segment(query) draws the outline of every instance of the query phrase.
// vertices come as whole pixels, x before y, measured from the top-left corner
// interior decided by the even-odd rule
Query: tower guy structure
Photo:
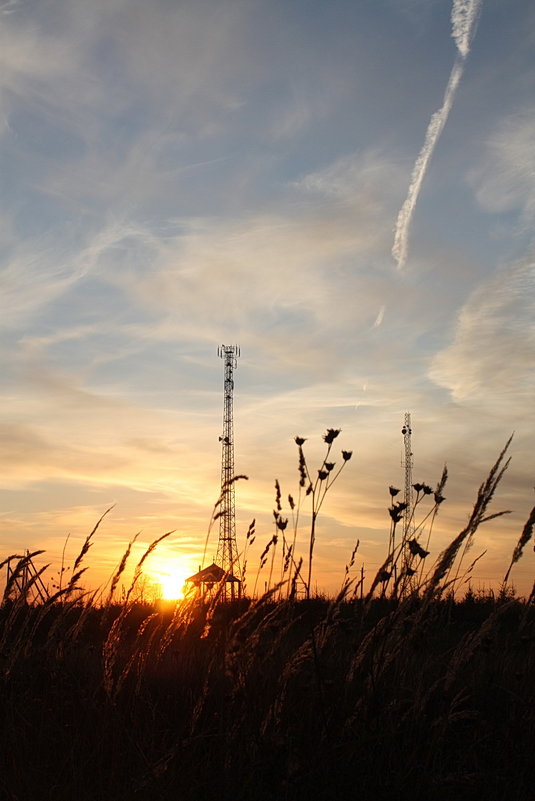
[[[6,564],[6,581],[5,596],[12,600],[18,600],[22,599],[27,603],[45,603],[49,598],[49,592],[42,579],[42,575],[45,568],[38,569],[34,564],[32,558],[37,553],[42,553],[42,551],[31,554],[27,549],[22,557],[10,557],[2,564]]]
[[[233,398],[234,382],[233,376],[240,353],[239,347],[235,345],[229,346],[223,345],[218,349],[218,354],[224,361],[224,393],[223,432],[219,439],[222,444],[221,483],[218,551],[217,551],[216,564],[223,569],[230,579],[225,585],[225,599],[229,594],[232,599],[240,593],[241,585],[239,579],[241,579],[236,538],[235,507]]]
[[[406,506],[403,519],[403,539],[406,543],[410,536],[412,526],[413,498],[412,474],[413,462],[413,456],[411,440],[412,431],[411,426],[411,415],[407,412],[404,417],[404,424],[401,432],[404,439],[404,453],[402,459],[402,467],[404,471],[404,502]]]

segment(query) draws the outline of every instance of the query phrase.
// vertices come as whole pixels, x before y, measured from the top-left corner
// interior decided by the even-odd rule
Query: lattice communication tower
[[[412,431],[411,426],[411,415],[407,411],[404,418],[404,424],[402,430],[404,441],[404,455],[402,459],[402,466],[404,470],[404,500],[406,507],[404,511],[403,524],[403,540],[406,542],[410,537],[412,526],[413,489],[412,482],[413,456],[411,440]]]
[[[49,598],[49,592],[42,579],[44,568],[38,569],[34,564],[32,558],[33,554],[26,550],[24,556],[9,557],[6,563],[6,586],[5,593],[10,600],[24,599],[26,603],[45,603]]]
[[[230,576],[241,579],[236,538],[235,509],[234,451],[233,410],[233,394],[234,384],[233,373],[237,366],[237,360],[240,355],[240,349],[237,345],[229,346],[222,345],[218,350],[218,355],[224,360],[224,395],[223,432],[219,439],[222,444],[221,485],[221,498],[219,523],[219,537],[216,563]],[[226,598],[229,587],[232,599],[242,586],[237,582],[227,582],[225,586],[224,593]]]

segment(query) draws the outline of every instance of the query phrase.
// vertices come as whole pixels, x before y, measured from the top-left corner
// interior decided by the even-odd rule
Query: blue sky
[[[512,463],[495,504],[513,513],[488,524],[474,544],[474,556],[487,548],[474,576],[475,587],[500,580],[533,502],[534,466],[535,313],[533,235],[535,203],[535,8],[526,0],[455,0],[456,38],[452,34],[452,4],[443,0],[280,1],[266,0],[105,0],[7,0],[0,4],[0,235],[2,312],[0,546],[3,553],[43,546],[54,562],[68,535],[72,553],[103,511],[114,502],[94,544],[91,581],[99,582],[119,560],[127,541],[139,531],[139,545],[176,528],[161,557],[196,571],[219,481],[223,373],[216,346],[239,343],[242,353],[235,379],[236,469],[250,478],[237,487],[238,533],[256,517],[260,548],[272,535],[273,481],[278,477],[286,494],[297,484],[295,434],[306,436],[312,462],[320,457],[325,428],[341,428],[340,446],[356,452],[326,503],[318,537],[317,584],[330,592],[338,586],[356,538],[361,539],[359,562],[371,573],[381,561],[388,535],[387,486],[400,483],[401,427],[405,410],[412,413],[415,476],[434,485],[447,461],[451,477],[433,540],[433,557],[462,526],[486,471],[513,429]],[[394,238],[423,152],[427,160],[409,218],[402,224],[406,256],[393,258]],[[533,553],[529,551],[512,573],[516,586],[527,593],[533,580]],[[430,151],[424,152],[437,119],[442,127]]]

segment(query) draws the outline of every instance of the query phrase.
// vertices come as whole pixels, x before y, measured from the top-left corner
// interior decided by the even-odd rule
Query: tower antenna
[[[236,589],[239,596],[241,590],[240,571],[236,538],[235,507],[233,406],[233,394],[234,384],[233,373],[237,366],[237,360],[240,355],[240,348],[236,345],[227,346],[223,344],[218,350],[218,354],[224,361],[224,393],[223,432],[219,439],[222,444],[221,483],[219,529],[219,536],[216,563],[227,573],[227,580],[224,585],[223,593],[226,600],[229,586],[230,586],[230,596],[233,600],[236,595]]]
[[[404,439],[404,456],[402,462],[402,466],[404,470],[404,502],[406,506],[403,519],[403,542],[407,542],[413,527],[413,521],[412,517],[413,511],[413,490],[412,481],[413,455],[411,441],[412,430],[411,427],[411,417],[410,413],[406,412],[404,418],[404,424],[401,432]]]
[[[44,568],[38,569],[32,560],[32,556],[43,551],[39,551],[32,554],[27,549],[22,557],[9,557],[5,563],[7,571],[6,576],[6,589],[9,588],[8,593],[8,597],[12,600],[24,599],[25,603],[45,603],[49,598],[49,592],[42,579]]]

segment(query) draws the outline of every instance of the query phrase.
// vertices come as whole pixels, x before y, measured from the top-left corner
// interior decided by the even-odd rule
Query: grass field
[[[506,464],[505,448],[480,488],[467,525],[436,560],[434,569],[424,577],[419,567],[425,557],[424,528],[412,527],[409,540],[395,532],[403,511],[392,495],[390,542],[384,563],[367,590],[351,583],[347,570],[338,598],[316,598],[310,591],[313,531],[308,565],[287,558],[287,574],[262,597],[222,603],[216,592],[211,599],[192,597],[171,605],[139,603],[134,592],[143,559],[121,604],[115,602],[112,590],[106,603],[77,591],[90,537],[74,564],[69,583],[49,599],[32,604],[8,582],[0,612],[0,797],[14,801],[182,800],[291,801],[344,799],[458,801],[529,801],[534,798],[533,759],[535,740],[535,598],[516,599],[506,582],[496,596],[455,595],[456,560],[479,525],[491,517],[488,507]],[[334,471],[323,468],[310,493],[318,511]],[[533,510],[510,559],[514,565],[532,536],[535,514]],[[288,529],[279,508],[274,520],[281,535]],[[436,509],[441,504],[443,483],[433,492]],[[124,558],[111,584],[115,588],[125,564]],[[300,468],[306,486],[307,474],[300,449]],[[23,557],[13,573],[24,569]],[[306,591],[298,595],[298,579]]]
[[[203,605],[159,611],[147,606],[92,608],[80,606],[4,607],[2,617],[1,796],[16,801],[33,799],[335,799],[349,797],[368,799],[533,799],[535,634],[533,607],[513,599],[468,598],[461,603],[448,599],[425,605],[420,599],[328,602],[324,600],[237,602],[213,608]]]

